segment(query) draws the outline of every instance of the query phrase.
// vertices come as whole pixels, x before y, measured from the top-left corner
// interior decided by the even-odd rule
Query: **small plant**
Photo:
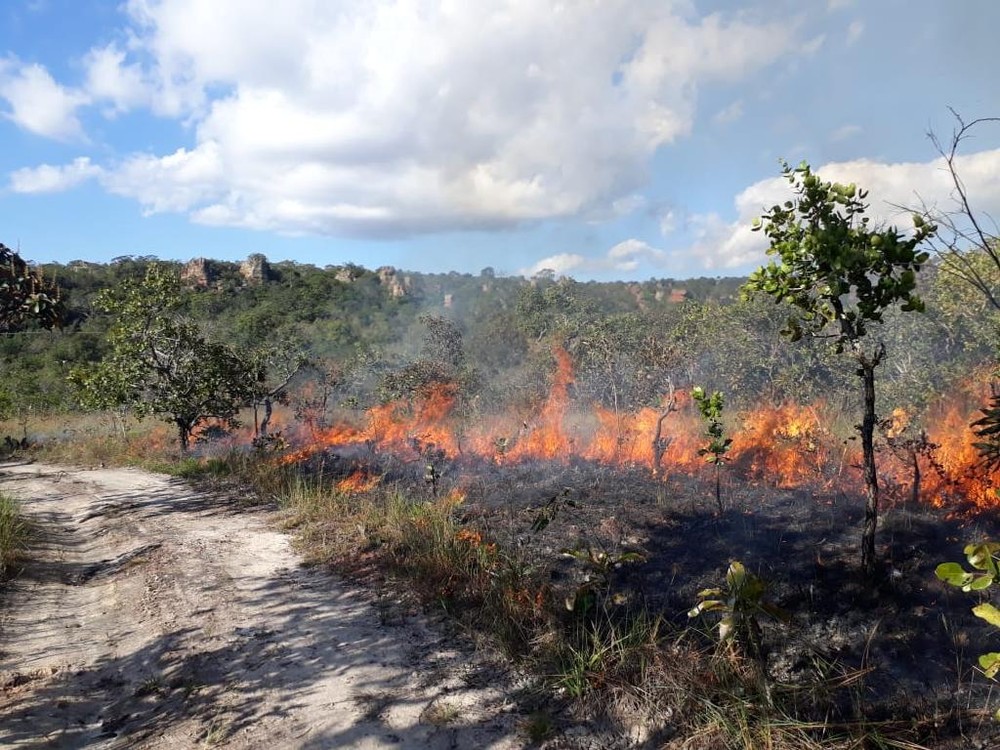
[[[765,600],[767,586],[764,581],[747,570],[741,562],[733,561],[727,570],[725,588],[710,588],[698,592],[699,603],[687,613],[691,619],[706,613],[718,613],[722,615],[717,627],[720,646],[733,644],[761,664],[764,656],[760,615],[784,621],[789,618],[784,611]]]
[[[564,600],[567,610],[581,616],[593,609],[598,602],[606,598],[610,590],[613,570],[625,563],[645,561],[644,556],[640,552],[628,551],[617,554],[610,554],[602,549],[587,546],[573,549],[563,548],[560,553],[580,562],[585,571],[583,582]]]
[[[966,592],[983,591],[991,587],[1000,575],[1000,542],[982,542],[967,545],[963,550],[972,571],[966,570],[960,563],[948,562],[939,564],[935,570],[936,576],[941,580]],[[1000,629],[1000,609],[987,602],[983,602],[972,608],[973,614]],[[1000,670],[1000,652],[989,652],[979,656],[979,664],[988,678],[995,679]],[[1000,720],[1000,709],[995,715]]]
[[[707,427],[706,434],[709,442],[697,453],[705,458],[706,462],[715,465],[715,493],[720,516],[724,510],[721,498],[721,467],[728,460],[727,455],[733,439],[725,437],[722,421],[722,412],[724,404],[724,397],[722,392],[714,391],[710,395],[700,386],[693,389],[691,394]]]

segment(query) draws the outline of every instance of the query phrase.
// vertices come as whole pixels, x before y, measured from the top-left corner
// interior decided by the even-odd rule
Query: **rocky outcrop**
[[[269,277],[269,267],[267,259],[263,254],[256,253],[251,255],[244,261],[240,265],[239,271],[244,280],[247,285],[259,285],[265,283]]]
[[[406,296],[410,285],[410,279],[407,277],[400,277],[397,270],[391,266],[384,266],[377,269],[376,273],[381,283],[387,290],[392,297],[399,298]]]
[[[199,288],[207,288],[214,282],[214,274],[208,259],[204,258],[194,258],[187,263],[181,271],[180,278],[181,282],[188,286]]]

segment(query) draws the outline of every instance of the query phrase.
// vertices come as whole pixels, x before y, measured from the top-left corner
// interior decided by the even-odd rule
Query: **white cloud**
[[[99,166],[92,164],[88,157],[79,157],[69,164],[58,166],[46,164],[31,168],[24,168],[14,171],[10,176],[10,188],[14,193],[31,194],[62,192],[88,180],[101,176],[103,171]]]
[[[104,47],[92,49],[85,58],[86,80],[85,88],[92,98],[111,102],[111,111],[116,114],[126,111],[149,100],[149,83],[145,81],[140,65],[126,63],[126,52],[113,43]]]
[[[911,228],[909,212],[898,206],[918,208],[921,201],[938,210],[953,209],[953,185],[943,160],[939,158],[928,162],[884,163],[866,159],[827,164],[814,169],[823,179],[846,184],[853,183],[868,191],[869,215],[874,221],[896,225],[901,232]],[[738,268],[764,261],[765,238],[751,230],[751,221],[765,210],[790,198],[790,185],[780,176],[762,180],[746,188],[735,199],[736,221],[726,221],[716,214],[698,216],[693,219],[697,241],[683,253],[708,268]],[[1000,216],[1000,148],[959,156],[956,165],[969,195],[973,198],[975,210],[982,215]]]
[[[647,199],[641,194],[631,194],[616,200],[612,203],[612,209],[615,215],[620,216],[626,216],[634,213],[646,207],[648,203]]]
[[[136,155],[103,179],[111,191],[138,199],[147,211],[183,212],[200,222],[288,232],[394,234],[450,229],[496,227],[560,216],[605,216],[628,207],[631,196],[646,182],[652,152],[692,131],[698,87],[705,82],[742,80],[799,47],[797,20],[755,21],[743,14],[697,16],[689,0],[614,0],[597,4],[493,0],[473,3],[384,0],[322,3],[311,0],[285,0],[279,14],[271,0],[128,0],[126,43],[95,48],[84,61],[88,97],[116,113],[140,107],[188,123],[194,141],[175,153]]]
[[[865,32],[865,23],[860,20],[854,20],[849,25],[847,31],[846,41],[849,47],[850,46],[857,42]]]
[[[604,256],[594,258],[575,253],[563,253],[549,256],[518,272],[520,276],[531,277],[545,271],[553,271],[557,276],[578,273],[588,274],[612,272],[629,273],[636,271],[644,263],[661,268],[669,259],[669,254],[640,240],[631,238],[621,242],[610,248]]]
[[[744,110],[743,100],[736,100],[712,116],[712,121],[718,125],[725,125],[737,121],[743,116]]]
[[[661,233],[665,237],[676,231],[679,219],[677,211],[673,209],[668,209],[663,212],[659,218],[659,225]]]
[[[830,12],[845,9],[853,5],[855,0],[827,0],[827,7]]]
[[[0,61],[0,98],[6,101],[6,110],[1,114],[23,129],[48,138],[65,141],[83,138],[83,130],[76,113],[77,109],[89,101],[85,93],[64,87],[57,83],[45,68],[36,64],[23,64],[12,57]]]

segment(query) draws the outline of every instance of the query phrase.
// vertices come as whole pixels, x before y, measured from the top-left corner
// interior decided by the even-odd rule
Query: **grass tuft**
[[[0,492],[0,580],[9,577],[26,549],[30,535],[30,525],[21,513],[19,504],[15,499]]]

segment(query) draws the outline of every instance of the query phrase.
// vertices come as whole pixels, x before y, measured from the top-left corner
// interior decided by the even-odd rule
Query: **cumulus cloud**
[[[739,81],[799,48],[797,21],[784,16],[772,21],[743,14],[697,15],[689,0],[614,0],[602,4],[388,0],[318,3],[313,0],[286,0],[275,14],[273,0],[127,0],[127,43],[94,48],[84,61],[87,97],[115,114],[141,108],[188,124],[194,140],[175,152],[129,157],[104,180],[115,193],[137,199],[146,211],[179,211],[205,223],[289,232],[395,235],[434,230],[498,227],[561,216],[606,216],[622,210],[647,178],[652,152],[692,131],[700,84]],[[79,132],[70,97],[62,116],[65,132]]]
[[[922,203],[935,210],[948,210],[954,207],[954,187],[942,158],[926,162],[885,163],[866,159],[823,164],[815,170],[823,179],[846,184],[853,183],[868,191],[869,214],[875,222],[894,224],[903,232],[911,227],[909,212],[899,206],[918,208]],[[737,195],[734,202],[737,219],[729,222],[715,213],[692,217],[697,241],[682,253],[708,268],[731,269],[759,263],[764,259],[765,238],[751,230],[751,222],[768,208],[791,198],[790,186],[783,177],[774,177],[754,183]],[[1000,148],[963,155],[956,158],[956,166],[975,205],[974,209],[983,215],[1000,216]]]
[[[138,105],[148,102],[150,97],[149,84],[144,78],[143,72],[137,63],[126,63],[126,52],[113,43],[104,47],[91,49],[85,58],[86,80],[85,88],[92,98],[109,102],[111,112],[116,114],[128,111]]]
[[[90,100],[83,92],[65,87],[56,82],[45,68],[36,64],[24,64],[12,57],[0,61],[0,99],[4,100],[6,105],[3,115],[23,129],[45,137],[66,141],[83,138],[83,130],[76,110]]]
[[[611,247],[604,256],[594,258],[575,253],[562,253],[543,258],[530,267],[519,270],[519,276],[531,277],[546,271],[553,271],[557,276],[577,274],[589,274],[610,272],[627,273],[636,271],[642,264],[647,263],[661,267],[667,262],[669,255],[664,251],[656,248],[641,240],[630,238]]]
[[[14,171],[10,176],[10,188],[14,193],[30,194],[51,193],[65,191],[83,182],[100,176],[104,171],[98,166],[93,164],[88,157],[79,157],[69,164],[57,166],[46,164],[31,168],[24,168]]]

